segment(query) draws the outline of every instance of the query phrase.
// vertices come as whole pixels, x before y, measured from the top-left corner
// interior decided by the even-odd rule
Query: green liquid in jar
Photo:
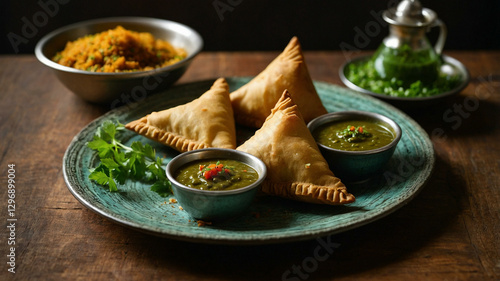
[[[374,55],[374,66],[379,76],[383,79],[389,80],[394,78],[403,82],[403,86],[407,87],[414,82],[419,80],[425,85],[430,85],[439,77],[440,58],[432,49],[422,50],[412,50],[409,46],[405,45],[396,49],[388,47],[382,44]]]

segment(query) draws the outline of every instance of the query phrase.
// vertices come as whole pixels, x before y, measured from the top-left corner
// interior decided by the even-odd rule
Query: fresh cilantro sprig
[[[107,120],[99,127],[94,135],[93,140],[87,143],[87,146],[98,153],[100,161],[98,166],[90,170],[89,179],[100,185],[109,187],[109,191],[118,191],[118,185],[124,185],[127,179],[152,183],[151,190],[156,192],[164,197],[171,193],[171,187],[170,183],[166,177],[165,171],[162,167],[162,159],[156,156],[155,150],[148,144],[144,144],[138,141],[134,141],[130,146],[123,144],[118,137],[119,133],[125,129],[123,124],[118,122],[116,123]]]

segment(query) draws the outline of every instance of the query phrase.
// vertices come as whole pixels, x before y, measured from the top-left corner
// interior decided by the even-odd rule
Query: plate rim
[[[371,102],[380,105],[397,112],[406,122],[410,122],[414,129],[418,131],[419,135],[423,137],[423,143],[430,147],[431,151],[428,165],[426,170],[425,179],[415,189],[412,193],[395,203],[385,207],[375,213],[368,218],[365,218],[358,222],[332,229],[330,228],[319,231],[308,231],[284,237],[259,237],[255,235],[250,235],[246,237],[224,237],[211,235],[191,234],[187,235],[181,231],[155,231],[152,227],[146,228],[138,222],[133,222],[125,220],[118,216],[109,213],[95,206],[80,194],[77,191],[70,181],[68,168],[66,164],[71,155],[70,154],[73,148],[78,146],[79,142],[79,138],[85,131],[97,126],[102,121],[112,115],[121,114],[126,114],[130,108],[126,105],[118,108],[113,109],[94,119],[81,129],[73,138],[67,148],[62,159],[63,169],[63,177],[67,187],[71,194],[83,205],[95,213],[120,225],[145,233],[161,237],[190,242],[214,244],[235,244],[239,245],[248,244],[254,245],[259,244],[274,244],[307,240],[343,232],[365,225],[380,219],[398,210],[402,207],[406,205],[417,196],[430,179],[433,173],[435,164],[435,153],[433,145],[427,133],[419,124],[405,113],[393,106],[383,101],[370,96],[364,95],[353,90],[331,83],[313,80],[315,87],[329,88],[334,87],[358,96]],[[176,85],[164,92],[168,92],[174,88],[188,87],[195,84],[210,83],[217,79],[206,79]],[[234,76],[225,78],[228,82],[232,81],[247,80],[253,78],[249,76]]]

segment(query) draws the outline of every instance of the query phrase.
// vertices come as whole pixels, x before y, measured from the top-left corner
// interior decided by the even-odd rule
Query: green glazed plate
[[[137,119],[153,111],[157,111],[183,104],[196,98],[209,89],[214,80],[197,82],[176,86],[162,93],[152,95],[140,102],[112,110],[89,124],[76,135],[68,147],[63,159],[63,168],[64,178],[70,192],[85,206],[95,212],[119,224],[144,232],[168,238],[206,243],[243,244],[259,244],[285,242],[309,239],[341,232],[361,226],[381,218],[403,206],[416,196],[430,177],[435,161],[433,146],[426,132],[413,120],[397,109],[379,100],[342,87],[322,82],[314,82],[319,95],[328,111],[359,110],[374,112],[387,116],[399,124],[403,132],[401,140],[383,175],[376,179],[362,184],[347,186],[349,192],[356,196],[356,203],[344,206],[314,205],[268,196],[258,196],[248,211],[240,217],[227,221],[201,226],[175,203],[169,203],[169,199],[175,196],[163,197],[150,190],[147,184],[131,182],[119,187],[120,192],[112,192],[88,180],[89,168],[94,167],[98,161],[95,154],[85,144],[92,139],[97,128],[106,120],[118,121],[124,124]],[[122,140],[127,143],[137,140],[154,145],[159,156],[165,157],[165,164],[179,153],[131,132],[122,133]],[[249,81],[250,77],[227,78],[231,92]],[[248,138],[253,132],[240,128],[237,131],[239,143]]]

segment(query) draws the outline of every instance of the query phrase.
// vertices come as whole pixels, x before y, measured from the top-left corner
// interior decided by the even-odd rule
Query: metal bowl
[[[261,185],[267,175],[267,169],[265,164],[259,158],[244,152],[230,149],[212,148],[207,148],[183,153],[177,156],[170,161],[166,168],[166,173],[167,177],[171,183],[174,195],[182,208],[192,216],[197,219],[212,221],[222,220],[234,217],[240,214],[249,207]],[[232,190],[218,190],[214,191],[208,190],[200,190],[186,186],[178,182],[175,178],[175,172],[182,166],[188,163],[203,159],[231,159],[240,161],[250,166],[256,170],[259,176],[257,181],[245,187]]]
[[[35,54],[38,60],[53,70],[60,81],[75,94],[88,101],[102,104],[111,103],[112,107],[124,102],[138,101],[144,98],[147,94],[163,90],[179,79],[187,69],[195,56],[203,49],[203,39],[196,31],[189,27],[176,22],[160,19],[137,17],[116,17],[84,21],[60,28],[44,36],[37,44],[35,48]],[[99,73],[81,70],[61,65],[51,60],[56,53],[64,49],[67,42],[75,40],[86,35],[98,33],[106,30],[115,28],[119,24],[126,29],[141,32],[149,32],[156,38],[167,41],[176,47],[184,48],[188,55],[184,60],[169,66],[147,71],[112,73]]]
[[[349,67],[349,65],[364,62],[372,58],[371,54],[367,56],[361,56],[347,62],[342,65],[339,70],[339,76],[343,83],[349,88],[361,93],[370,95],[390,103],[395,106],[402,108],[419,108],[437,103],[462,91],[468,84],[470,80],[470,75],[466,67],[459,61],[451,57],[443,55],[442,58],[444,62],[442,71],[451,74],[457,74],[461,75],[461,83],[452,90],[428,97],[396,97],[373,92],[358,86],[349,80],[346,75]]]
[[[402,136],[402,131],[399,125],[391,119],[380,114],[362,111],[340,111],[322,115],[314,119],[308,123],[308,127],[312,134],[318,128],[325,124],[330,123],[349,120],[369,120],[377,122],[383,125],[394,133],[394,140],[390,143],[383,147],[370,150],[360,151],[347,151],[332,148],[317,142],[320,150],[334,174],[344,182],[352,183],[366,181],[379,175],[392,156]]]

